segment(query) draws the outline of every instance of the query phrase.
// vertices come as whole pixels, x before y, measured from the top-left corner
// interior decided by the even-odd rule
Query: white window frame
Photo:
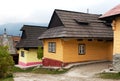
[[[48,42],[48,52],[53,53],[57,52],[56,51],[56,43],[54,42]]]
[[[85,44],[79,44],[78,49],[79,56],[80,55],[85,55],[86,51],[86,49]]]

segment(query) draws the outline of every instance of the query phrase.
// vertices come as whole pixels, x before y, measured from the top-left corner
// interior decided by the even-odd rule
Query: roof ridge
[[[59,9],[55,9],[55,11],[60,11],[73,13],[85,14],[96,15],[101,16],[101,14],[97,14],[89,13],[81,12],[75,11],[65,10]]]
[[[26,29],[30,28],[34,29],[32,28],[37,29],[35,28],[39,29],[37,28],[42,29],[47,29],[48,27],[43,26],[39,26],[27,25],[23,25],[21,29],[19,30],[22,31]]]
[[[38,27],[39,29],[39,27],[43,28],[47,28],[47,26],[43,26],[31,25],[23,25],[23,27],[27,27],[25,26],[30,27]]]

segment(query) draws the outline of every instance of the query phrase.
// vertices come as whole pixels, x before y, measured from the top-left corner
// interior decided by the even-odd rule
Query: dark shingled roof
[[[39,46],[42,46],[42,41],[37,39],[39,38],[38,37],[45,31],[46,31],[47,27],[35,26],[28,25],[24,25],[21,30],[22,32],[21,40],[20,41],[16,46],[16,48],[23,48],[21,47],[26,48],[35,48]]]
[[[47,30],[39,37],[39,39],[54,38],[111,38],[109,39],[113,38],[113,34],[112,27],[107,25],[106,21],[100,20],[99,19],[100,15],[86,13],[76,12],[71,11],[59,10],[55,10],[52,17]]]

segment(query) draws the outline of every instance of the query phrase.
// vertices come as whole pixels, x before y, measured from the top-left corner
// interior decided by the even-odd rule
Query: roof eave
[[[39,38],[39,40],[47,39],[51,39],[64,38],[71,38],[82,39],[80,38],[85,39],[113,39],[113,37],[48,37],[44,38]]]
[[[116,15],[111,15],[113,16],[107,16],[99,17],[100,20],[106,20],[111,21],[115,19]]]
[[[35,46],[31,47],[22,46],[18,46],[15,48],[38,48],[38,46],[37,46],[33,47]]]

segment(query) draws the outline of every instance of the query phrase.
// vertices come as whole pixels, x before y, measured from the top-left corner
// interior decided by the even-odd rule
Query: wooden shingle
[[[55,10],[51,20],[49,24],[49,26],[47,30],[39,37],[39,39],[52,38],[108,38],[112,39],[113,38],[113,34],[112,27],[106,25],[106,21],[104,21],[99,19],[100,15],[94,14],[85,13],[77,12],[70,11],[60,10]],[[57,22],[55,25],[54,20],[57,18],[59,20],[55,21],[55,22],[59,21],[58,22],[62,24],[57,24]],[[79,22],[81,22],[81,23],[77,23],[76,20]],[[81,24],[82,22],[84,24]],[[52,25],[53,23],[54,25]]]
[[[38,40],[38,38],[47,28],[48,27],[34,26],[28,25],[24,25],[21,30],[22,32],[21,40],[20,41],[17,45],[16,48],[37,48],[39,46],[43,46],[42,43],[42,41],[40,40]]]

